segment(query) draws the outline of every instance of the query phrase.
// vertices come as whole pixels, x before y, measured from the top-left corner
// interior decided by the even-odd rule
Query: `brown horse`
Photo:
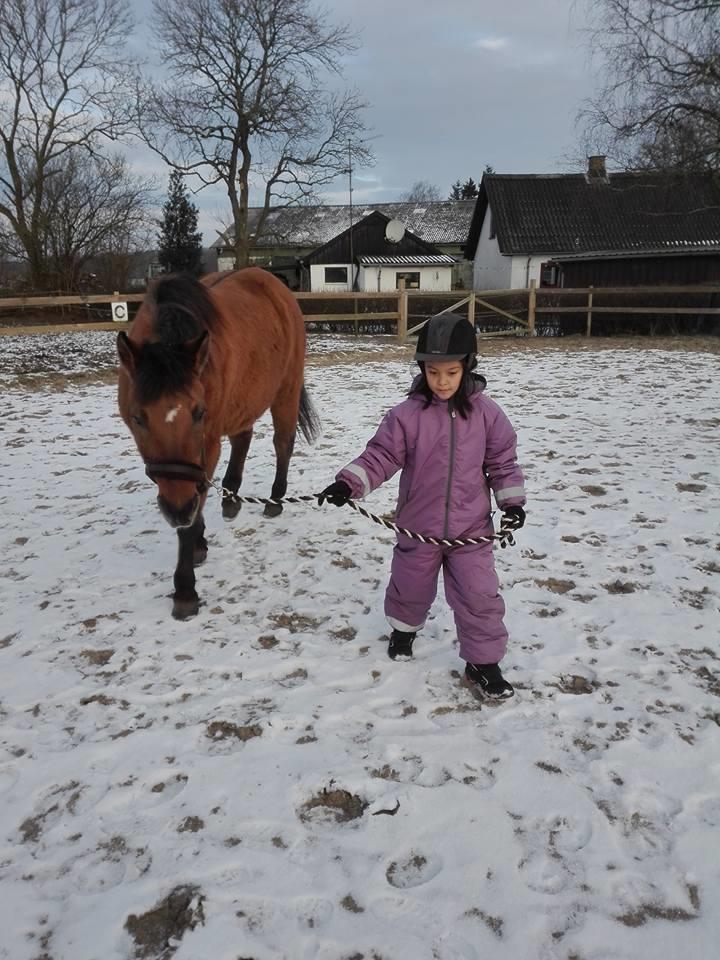
[[[231,452],[222,486],[237,494],[256,419],[270,408],[273,422],[276,471],[270,497],[277,500],[286,494],[288,469],[298,424],[307,441],[317,436],[317,421],[303,384],[305,348],[305,325],[296,300],[282,282],[259,268],[248,268],[237,272],[212,274],[198,280],[185,275],[163,275],[149,291],[134,320],[129,336],[122,331],[116,340],[120,361],[118,401],[121,415],[131,432],[146,466],[146,474],[158,485],[158,507],[171,526],[178,529],[179,553],[174,577],[173,614],[178,620],[195,615],[199,608],[194,569],[207,556],[203,510],[208,487],[220,457],[222,436],[230,437]],[[233,518],[241,506],[227,496],[223,499],[223,516]],[[279,515],[283,506],[267,504],[265,515]]]

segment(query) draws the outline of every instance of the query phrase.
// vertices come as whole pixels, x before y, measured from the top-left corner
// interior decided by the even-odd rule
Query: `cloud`
[[[480,49],[492,51],[498,51],[506,48],[509,42],[508,38],[500,36],[488,36],[486,37],[481,37],[474,42],[473,46]]]

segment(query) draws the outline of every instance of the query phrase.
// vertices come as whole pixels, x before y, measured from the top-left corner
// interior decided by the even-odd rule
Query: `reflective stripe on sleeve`
[[[525,490],[523,486],[516,486],[495,491],[495,497],[498,502],[513,498],[525,498]]]
[[[371,491],[370,483],[366,471],[361,467],[353,463],[345,467],[344,471],[352,474],[360,480],[363,486],[362,496],[365,497]]]

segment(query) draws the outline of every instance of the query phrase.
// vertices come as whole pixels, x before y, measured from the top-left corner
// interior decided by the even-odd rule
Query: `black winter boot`
[[[511,698],[514,694],[514,687],[503,677],[498,664],[486,664],[486,665],[466,663],[465,677],[468,685],[478,692],[481,696],[489,700],[499,701]]]
[[[388,656],[394,660],[399,658],[404,660],[412,658],[412,648],[414,640],[416,636],[416,632],[406,632],[394,629],[391,634],[388,649]]]

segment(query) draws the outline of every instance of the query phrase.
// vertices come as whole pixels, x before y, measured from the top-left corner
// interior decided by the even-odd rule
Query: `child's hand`
[[[344,481],[340,480],[334,482],[325,488],[318,496],[318,503],[321,507],[326,500],[336,506],[341,506],[347,503],[351,496],[352,491],[349,485]]]
[[[517,530],[523,527],[525,522],[526,516],[524,509],[520,506],[510,506],[503,509],[502,514],[501,529]]]

